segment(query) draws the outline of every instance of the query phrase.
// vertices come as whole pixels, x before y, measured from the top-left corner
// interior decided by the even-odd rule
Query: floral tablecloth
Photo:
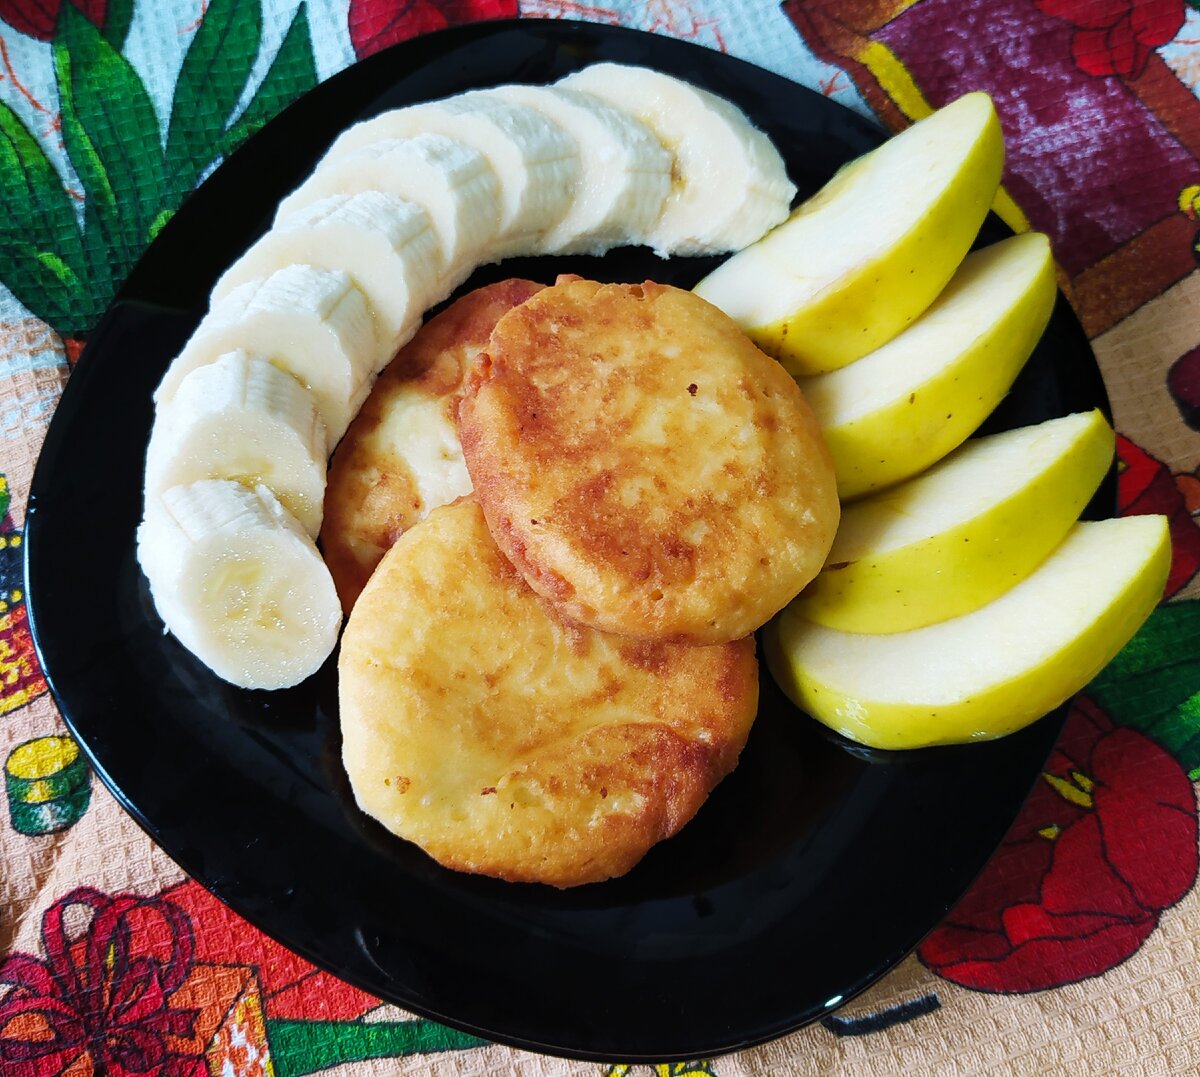
[[[1182,1074],[1200,1071],[1200,908],[1196,784],[1200,777],[1200,258],[1200,4],[1195,0],[417,0],[10,0],[0,0],[0,746],[6,802],[0,811],[0,1073],[14,1077],[124,1075],[481,1074],[693,1075],[790,1074]],[[186,194],[230,150],[306,89],[358,59],[400,40],[463,21],[511,16],[593,20],[677,36],[757,62],[898,129],[966,90],[987,89],[999,108],[1010,153],[998,209],[1012,227],[1050,233],[1063,287],[1089,334],[1113,402],[1119,438],[1121,511],[1170,516],[1175,557],[1164,603],[1130,646],[1074,706],[1058,746],[1005,843],[970,893],[909,959],[874,988],[819,1024],[743,1054],[653,1066],[567,1062],[488,1044],[398,1010],[315,969],[253,929],[191,881],[130,821],[93,776],[57,714],[31,646],[24,599],[22,541],[29,482],[43,433],[88,334],[138,255]]]

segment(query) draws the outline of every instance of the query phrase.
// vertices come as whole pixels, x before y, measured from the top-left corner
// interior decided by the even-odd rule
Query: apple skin
[[[1115,434],[1097,409],[970,441],[927,471],[902,484],[847,506],[825,568],[793,603],[794,612],[818,624],[848,632],[873,634],[899,632],[934,624],[982,607],[1034,571],[1068,533],[1109,469],[1115,450]]]
[[[992,739],[1014,732],[1041,717],[1082,689],[1132,637],[1160,601],[1171,560],[1167,519],[1159,515],[1079,523],[1036,572],[981,609],[931,626],[891,635],[852,634],[814,625],[788,607],[763,631],[764,654],[773,677],[792,701],[831,729],[861,744],[880,749],[902,749]]]
[[[1057,294],[1054,264],[1046,236],[1028,232],[969,254],[941,296],[915,324],[873,353],[840,370],[797,380],[821,425],[835,465],[839,496],[845,502],[907,479],[941,459],[968,438],[1005,395],[1032,352],[1050,318]]]
[[[1004,160],[1003,136],[991,99],[982,92],[966,94],[839,171],[831,181],[765,237],[730,258],[696,286],[696,292],[728,313],[764,351],[776,358],[793,374],[810,374],[837,369],[879,347],[918,317],[941,291],[972,244],[997,191]]]

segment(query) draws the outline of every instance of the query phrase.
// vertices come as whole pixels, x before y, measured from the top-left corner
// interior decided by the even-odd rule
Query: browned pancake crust
[[[691,293],[656,284],[608,285],[573,279],[542,291],[501,319],[472,373],[458,414],[465,462],[494,538],[534,589],[584,625],[641,638],[711,643],[741,638],[771,618],[821,569],[840,517],[832,464],[815,419],[791,376],[756,348],[726,315]]]
[[[338,664],[344,764],[360,806],[395,833],[417,843],[442,864],[454,869],[565,887],[626,873],[656,842],[672,835],[692,817],[714,785],[735,766],[756,712],[758,679],[753,639],[708,648],[650,643],[595,632],[561,620],[523,581],[493,543],[474,497],[435,510],[395,543],[362,593],[345,630]]]
[[[381,374],[366,402],[340,442],[329,467],[320,543],[346,614],[379,561],[397,538],[436,505],[449,501],[470,490],[466,475],[447,461],[433,477],[426,477],[424,495],[403,441],[416,413],[422,423],[441,426],[428,435],[451,442],[445,451],[461,460],[460,448],[454,443],[455,415],[466,369],[486,343],[500,316],[544,287],[532,281],[511,278],[468,293],[423,326]],[[441,487],[435,480],[444,473]]]

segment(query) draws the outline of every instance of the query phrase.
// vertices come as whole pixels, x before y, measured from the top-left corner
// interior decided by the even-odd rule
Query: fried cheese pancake
[[[385,369],[337,448],[329,468],[320,543],[345,613],[349,612],[364,584],[394,540],[431,510],[471,491],[471,484],[463,460],[454,418],[466,368],[485,345],[500,316],[544,287],[529,280],[509,279],[472,291],[425,324]]]
[[[628,871],[655,843],[677,832],[736,763],[756,713],[758,684],[753,638],[708,648],[651,643],[603,634],[563,621],[530,589],[494,544],[475,498],[469,497],[434,511],[396,541],[363,591],[344,631],[339,662],[339,700],[344,764],[360,807],[397,835],[416,843],[447,868],[564,887],[610,878]]]
[[[812,413],[795,382],[778,363],[761,353],[728,316],[692,293],[653,283],[607,285],[574,278],[543,290],[501,318],[470,376],[458,415],[466,465],[493,537],[532,588],[569,617],[591,627],[638,638],[708,644],[740,639],[767,621],[813,578],[825,560],[839,520],[839,505],[831,460]]]

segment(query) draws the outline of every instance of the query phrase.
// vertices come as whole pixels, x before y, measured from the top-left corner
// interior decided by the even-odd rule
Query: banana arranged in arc
[[[149,498],[137,539],[138,559],[150,583],[155,604],[166,625],[186,647],[220,677],[240,687],[274,689],[297,683],[316,670],[334,648],[341,621],[341,608],[330,575],[312,539],[263,484],[250,489],[232,480],[209,479],[168,489],[159,497]]]
[[[321,165],[298,189],[281,202],[275,221],[278,227],[312,203],[331,196],[372,190],[385,192],[420,205],[428,212],[439,240],[439,299],[448,294],[480,264],[498,233],[500,208],[499,184],[484,155],[473,148],[441,135],[423,134],[410,139],[390,139],[366,145]]]
[[[511,86],[471,92],[382,114],[344,132],[305,182],[280,203],[272,228],[226,272],[214,289],[211,307],[155,392],[157,411],[147,462],[145,507],[137,554],[166,627],[219,676],[242,687],[275,688],[297,683],[318,669],[336,645],[341,610],[328,572],[309,536],[319,525],[325,462],[382,369],[415,330],[422,312],[451,294],[478,266],[514,255],[599,253],[618,246],[648,244],[661,256],[737,250],[786,217],[795,191],[771,142],[728,102],[648,69],[602,65],[553,87]],[[633,92],[606,92],[613,78]]]
[[[380,353],[375,326],[367,300],[345,272],[293,264],[234,289],[205,316],[180,355],[174,360],[155,394],[159,407],[170,403],[187,374],[238,348],[265,358],[294,376],[310,392],[327,432],[326,452],[331,452],[371,388]]]
[[[323,269],[345,271],[366,297],[377,322],[382,354],[391,354],[410,339],[439,288],[438,273],[441,244],[425,207],[383,191],[368,190],[350,194],[337,194],[309,204],[265,234],[220,277],[212,293],[213,303],[219,303],[236,287],[296,263]]]
[[[649,69],[602,62],[563,78],[559,85],[590,94],[630,114],[649,126],[674,156],[674,184],[659,218],[645,239],[661,255],[677,254],[698,255],[741,249],[784,220],[796,191],[773,144],[735,105],[718,96],[667,75]]]
[[[601,254],[614,247],[643,242],[660,215],[671,186],[672,156],[642,122],[594,97],[558,86],[506,85],[487,91],[500,99],[541,113],[553,122],[576,132],[582,172],[566,215],[541,239],[537,253],[558,254],[576,253]]]
[[[252,488],[264,484],[297,519],[311,537],[317,537],[322,520],[326,471],[326,432],[311,395],[294,378],[265,360],[237,351],[222,355],[216,362],[196,368],[182,380],[170,404],[164,407],[161,420],[155,424],[147,451],[145,489],[151,497],[172,488],[209,478],[233,480]]]
[[[473,91],[442,100],[390,111],[351,127],[336,140],[317,171],[377,142],[433,134],[449,137],[478,151],[487,161],[498,182],[500,214],[495,254],[526,253],[535,247],[542,236],[566,214],[581,172],[578,143],[571,133],[536,110],[512,104],[486,91]]]

